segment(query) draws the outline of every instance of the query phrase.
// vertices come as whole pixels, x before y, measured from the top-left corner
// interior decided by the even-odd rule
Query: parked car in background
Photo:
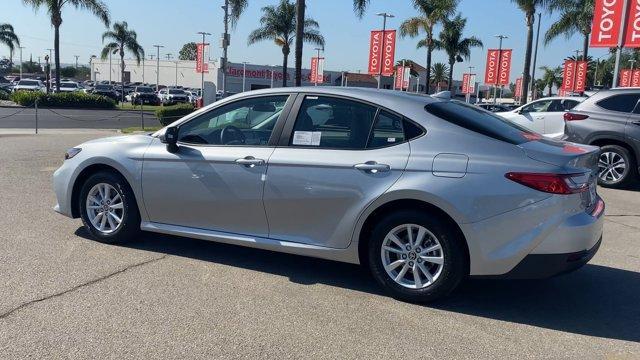
[[[187,90],[185,92],[188,98],[188,101],[194,105],[199,97],[196,91]]]
[[[79,92],[83,91],[83,88],[76,82],[65,81],[60,83],[60,88],[59,92]]]
[[[599,162],[599,183],[604,186],[613,187],[624,187],[639,180],[640,138],[640,89],[619,88],[610,90],[602,90],[588,98],[564,115],[565,125],[565,140],[602,147]]]
[[[477,106],[486,110],[493,112],[503,112],[510,111],[511,109],[505,105],[497,104],[479,103],[481,104],[477,104]]]
[[[331,87],[293,88],[255,90],[227,98],[189,115],[151,135],[135,135],[95,140],[70,148],[61,167],[53,173],[58,213],[81,219],[88,232],[99,241],[110,243],[136,239],[140,230],[177,235],[361,264],[368,268],[381,287],[398,299],[428,302],[449,294],[467,275],[515,278],[538,278],[578,269],[597,252],[602,236],[604,204],[596,190],[598,147],[554,141],[465,102],[374,89]]]
[[[33,79],[23,79],[25,80],[21,80],[14,86],[13,90],[14,92],[21,91],[42,91],[46,90],[44,85],[41,81]]]
[[[11,90],[13,87],[13,85],[11,81],[2,76],[0,76],[0,89],[7,91],[11,91]]]
[[[550,97],[534,101],[510,111],[504,112],[497,112],[498,115],[536,132],[544,135],[548,137],[558,139],[562,137],[564,133],[564,113],[573,108],[586,98],[579,97]]]
[[[91,91],[91,93],[108,97],[116,101],[120,101],[119,94],[117,93],[112,85],[101,84],[97,84]]]
[[[160,100],[156,94],[153,88],[146,86],[137,86],[131,94],[130,93],[131,99],[132,104],[145,104],[158,105],[160,104]]]
[[[162,103],[162,104],[166,105],[170,105],[180,103],[189,103],[189,98],[185,91],[181,89],[173,88],[166,88],[158,91],[158,97]]]

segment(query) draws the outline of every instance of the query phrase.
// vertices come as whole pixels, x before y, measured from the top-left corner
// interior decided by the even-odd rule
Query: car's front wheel
[[[98,241],[106,243],[117,243],[130,240],[139,233],[140,217],[133,192],[124,178],[118,174],[111,172],[99,172],[90,176],[82,186],[79,198],[82,219],[85,227]]]
[[[400,211],[387,216],[374,227],[368,254],[369,267],[376,281],[395,298],[412,302],[429,302],[447,295],[454,289],[466,275],[467,267],[464,247],[459,235],[437,216],[426,212],[416,211]]]
[[[615,188],[624,187],[636,180],[637,174],[637,169],[635,160],[627,149],[617,145],[604,145],[601,149],[598,165],[599,184],[606,187],[611,187]]]

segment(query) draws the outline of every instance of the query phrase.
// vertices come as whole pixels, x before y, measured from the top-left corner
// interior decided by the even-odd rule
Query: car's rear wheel
[[[119,175],[112,172],[99,172],[90,176],[83,185],[79,196],[81,217],[85,227],[98,241],[106,243],[118,243],[130,240],[139,233],[140,218],[134,195],[126,180]]]
[[[368,254],[369,267],[376,281],[395,298],[412,302],[425,302],[432,301],[447,295],[454,289],[466,275],[467,264],[464,248],[457,232],[450,228],[438,217],[426,212],[400,211],[387,216],[374,227]]]
[[[601,151],[598,163],[599,173],[598,171],[599,184],[606,187],[618,188],[627,186],[635,180],[637,176],[637,170],[635,160],[627,149],[616,145],[607,145],[601,147]]]

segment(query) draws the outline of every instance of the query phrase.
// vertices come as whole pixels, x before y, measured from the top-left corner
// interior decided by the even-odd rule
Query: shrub
[[[10,97],[8,92],[3,89],[0,89],[0,100],[9,100]]]
[[[184,116],[189,114],[196,110],[192,104],[178,104],[176,105],[168,106],[164,106],[156,110],[155,114],[159,122],[164,126],[168,125],[178,119]]]
[[[116,106],[116,102],[109,98],[102,96],[93,94],[89,94],[81,92],[57,93],[48,94],[40,92],[19,91],[11,94],[11,100],[20,105],[27,106],[32,106],[37,98],[39,107],[72,108],[114,109]]]

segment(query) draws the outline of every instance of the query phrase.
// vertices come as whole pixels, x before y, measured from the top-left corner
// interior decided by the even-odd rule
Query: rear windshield
[[[169,94],[184,94],[186,93],[182,90],[176,89],[170,89],[169,92]]]
[[[151,93],[155,91],[152,88],[148,87],[137,87],[137,92],[146,93]]]
[[[61,83],[61,85],[59,86],[66,88],[76,88],[77,86],[77,84],[75,83]]]
[[[501,117],[476,106],[467,104],[463,102],[453,100],[445,102],[433,102],[424,107],[431,114],[449,122],[470,130],[495,139],[515,144],[520,144],[532,140],[540,138],[539,135],[523,127]]]
[[[37,81],[23,80],[19,82],[18,85],[31,86],[35,86],[39,85],[39,82]]]

